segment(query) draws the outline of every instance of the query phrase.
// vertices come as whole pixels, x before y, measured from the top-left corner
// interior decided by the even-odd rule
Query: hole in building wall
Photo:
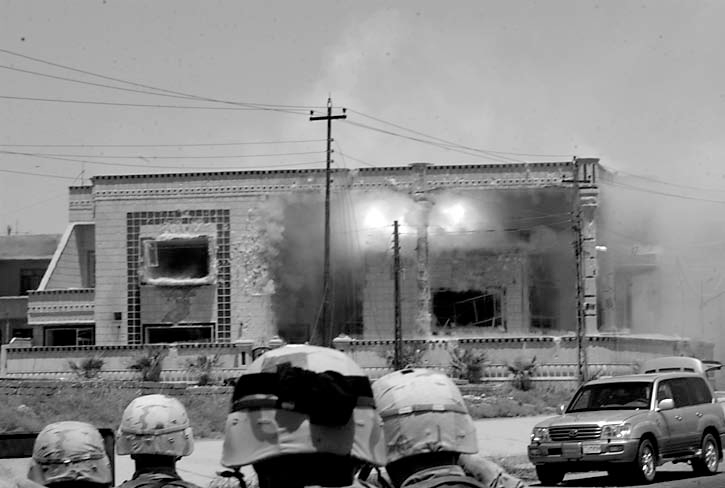
[[[439,327],[449,328],[466,326],[489,327],[505,327],[504,318],[502,312],[503,290],[496,288],[490,288],[483,290],[454,291],[446,289],[440,289],[433,294],[433,312]]]
[[[208,277],[210,273],[210,245],[208,236],[198,236],[186,238],[176,238],[161,240],[145,240],[144,245],[144,271],[148,279],[165,279],[178,280],[201,279]]]

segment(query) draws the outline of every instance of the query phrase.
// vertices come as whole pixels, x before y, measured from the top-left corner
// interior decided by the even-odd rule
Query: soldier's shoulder
[[[161,478],[147,477],[140,477],[135,479],[127,481],[117,486],[117,488],[201,488],[200,486],[185,480],[169,478],[165,477]]]

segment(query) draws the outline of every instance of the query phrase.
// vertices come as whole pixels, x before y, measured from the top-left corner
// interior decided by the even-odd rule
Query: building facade
[[[277,335],[290,342],[304,342],[320,321],[324,238],[324,170],[288,170],[142,175],[96,176],[91,186],[70,188],[70,223],[38,291],[29,296],[28,323],[36,329],[35,345],[140,344],[163,342],[227,342],[241,339],[264,343]],[[577,327],[577,303],[581,304],[587,332],[598,332],[596,255],[597,159],[571,162],[492,165],[438,166],[420,163],[404,167],[334,170],[332,177],[330,295],[333,332],[363,339],[392,338],[395,304],[393,289],[393,222],[399,223],[402,326],[405,338],[515,334],[573,333]],[[577,275],[581,283],[582,296],[577,300]]]

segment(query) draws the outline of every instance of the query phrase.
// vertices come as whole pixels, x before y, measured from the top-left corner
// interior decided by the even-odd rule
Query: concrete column
[[[428,186],[426,178],[428,163],[415,163],[411,165],[415,172],[413,188],[413,197],[419,207],[417,224],[416,261],[417,309],[415,321],[415,333],[418,338],[429,337],[432,333],[432,305],[430,279],[428,241],[428,233],[429,217],[432,206],[432,202],[427,197]]]
[[[576,177],[580,180],[589,180],[585,183],[580,183],[577,203],[581,213],[581,235],[582,241],[581,274],[580,278],[583,288],[583,303],[585,327],[586,334],[596,334],[598,330],[597,285],[598,264],[597,255],[597,224],[596,220],[599,190],[596,184],[596,171],[597,159],[581,159],[579,163],[580,172]]]

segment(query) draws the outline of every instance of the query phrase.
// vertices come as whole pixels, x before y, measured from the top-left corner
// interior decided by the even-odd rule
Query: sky
[[[61,233],[67,224],[67,186],[87,183],[92,175],[226,169],[324,168],[325,123],[309,121],[309,110],[321,111],[330,95],[337,114],[345,106],[348,118],[333,124],[335,167],[397,166],[419,161],[443,164],[568,160],[574,156],[599,158],[604,166],[619,171],[621,199],[635,207],[644,206],[666,221],[673,215],[692,221],[687,201],[708,203],[708,221],[725,223],[719,215],[725,199],[725,166],[719,162],[725,148],[725,70],[723,59],[725,3],[714,1],[479,1],[235,1],[3,0],[0,22],[0,229],[23,233]],[[441,139],[458,146],[439,147]]]

